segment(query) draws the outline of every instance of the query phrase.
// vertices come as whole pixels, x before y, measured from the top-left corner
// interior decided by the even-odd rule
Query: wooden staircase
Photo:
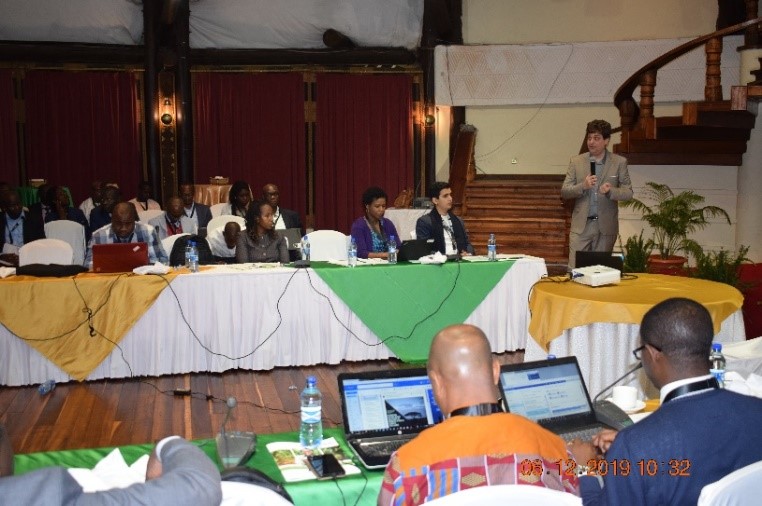
[[[486,245],[490,232],[496,235],[499,253],[522,253],[542,257],[549,263],[567,263],[569,212],[560,197],[560,190],[564,177],[552,175],[502,176],[476,176],[467,184],[461,211],[472,243],[477,254],[486,254]]]

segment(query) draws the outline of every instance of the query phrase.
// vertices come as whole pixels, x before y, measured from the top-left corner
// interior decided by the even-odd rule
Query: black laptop
[[[572,356],[546,360],[505,365],[501,366],[500,384],[506,411],[521,415],[534,421],[567,441],[577,438],[587,441],[600,430],[609,427],[599,421],[594,410],[576,358]]]
[[[601,265],[622,271],[623,269],[623,258],[621,253],[615,253],[595,251],[576,251],[575,256],[575,264],[576,268]]]
[[[338,376],[338,388],[341,401],[344,430],[346,439],[350,447],[367,469],[385,468],[389,461],[392,453],[423,430],[442,420],[442,414],[434,399],[429,379],[425,368],[414,368],[352,373],[343,373]]]
[[[417,239],[413,240],[407,240],[403,241],[398,251],[398,261],[404,261],[408,262],[421,259],[420,258],[431,254],[433,250],[433,239]]]

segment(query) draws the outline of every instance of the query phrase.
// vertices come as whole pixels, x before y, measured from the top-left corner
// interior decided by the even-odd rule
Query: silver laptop
[[[598,420],[582,377],[576,357],[565,357],[553,359],[505,365],[501,366],[500,384],[506,411],[521,415],[534,421],[545,428],[557,434],[567,441],[578,438],[586,441],[606,426]]]
[[[355,373],[343,373],[338,376],[338,387],[341,400],[345,437],[350,447],[367,469],[385,468],[389,461],[392,453],[423,430],[442,420],[442,414],[434,399],[429,379],[424,368],[417,368]]]

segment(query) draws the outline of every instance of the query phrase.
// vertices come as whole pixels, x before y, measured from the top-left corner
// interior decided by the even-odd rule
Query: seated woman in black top
[[[274,262],[287,263],[289,259],[285,238],[274,231],[273,210],[269,203],[262,201],[250,204],[246,216],[246,231],[239,235],[236,247],[236,263],[263,262]]]

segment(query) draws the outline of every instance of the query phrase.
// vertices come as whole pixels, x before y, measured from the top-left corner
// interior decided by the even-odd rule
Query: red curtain
[[[249,183],[256,199],[261,198],[261,188],[270,182],[279,186],[282,207],[297,210],[303,217],[306,209],[306,191],[307,185],[305,147],[304,86],[301,73],[195,73],[193,87],[195,170],[195,180],[205,184],[209,178],[217,175],[229,177],[231,181],[243,180]]]
[[[368,186],[378,186],[385,189],[391,203],[402,189],[413,186],[412,76],[406,75],[370,75],[318,74],[317,79],[317,114],[315,160],[315,218],[316,228],[337,230],[348,233],[353,220],[362,214],[361,195]]]
[[[14,186],[20,183],[19,176],[16,123],[13,108],[14,95],[13,90],[12,72],[9,70],[0,70],[0,175],[0,181],[4,181],[9,183]]]
[[[142,173],[142,163],[136,79],[130,72],[95,72],[29,71],[26,76],[24,86],[27,138],[27,173],[30,178],[44,178],[53,183],[69,187],[76,205],[88,196],[91,181],[98,179],[119,184],[126,198],[132,198]]]

